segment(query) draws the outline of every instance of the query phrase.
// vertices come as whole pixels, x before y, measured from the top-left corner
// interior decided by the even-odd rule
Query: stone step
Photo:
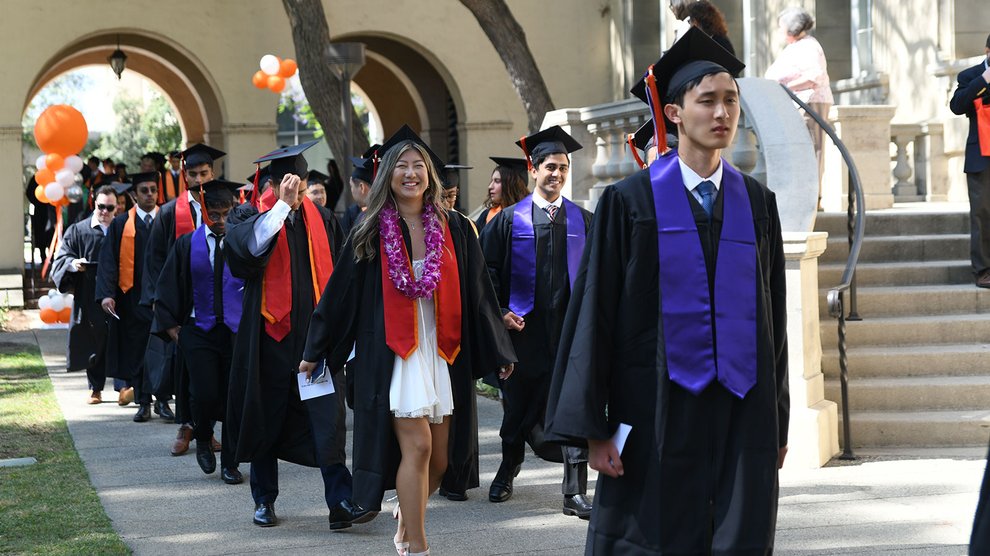
[[[848,387],[850,407],[854,411],[887,411],[980,410],[990,408],[990,375],[971,376],[898,377],[886,378],[851,378]],[[840,380],[830,379],[825,382],[825,398],[837,402],[841,413]]]
[[[936,234],[930,235],[881,236],[869,235],[865,237],[860,253],[859,263],[918,260],[916,261],[956,259],[968,261],[970,234]],[[827,243],[827,248],[820,258],[818,263],[845,263],[848,257],[848,243],[845,237],[830,236]]]
[[[853,447],[945,446],[957,447],[970,446],[986,446],[990,435],[990,409],[974,410],[926,411],[905,412],[855,411],[849,416]],[[839,417],[839,433],[841,444],[843,427],[841,411]]]
[[[862,263],[857,264],[857,285],[862,286],[940,284],[955,284],[972,283],[971,265],[968,261],[956,260],[934,260],[921,262],[915,261],[906,262]],[[826,289],[838,284],[845,269],[845,263],[825,263],[819,266],[819,286]]]
[[[969,212],[918,212],[914,213],[890,211],[883,212],[868,212],[865,217],[864,232],[867,236],[899,236],[921,234],[969,234]],[[827,231],[831,238],[847,238],[847,214],[843,213],[819,213],[816,219],[815,231]]]
[[[978,288],[968,282],[963,284],[954,284],[950,285],[938,284],[915,286],[892,286],[858,287],[857,292],[857,311],[864,318],[895,316],[975,313],[976,314],[990,313],[990,289]],[[827,289],[821,289],[819,299],[819,311],[822,318],[822,327],[826,326],[826,322],[831,322],[833,327],[835,320],[828,317],[827,302]],[[847,305],[849,299],[847,294],[846,299]]]
[[[846,321],[846,341],[848,346],[855,347],[912,345],[929,344],[990,343],[990,313],[983,314],[932,315],[926,316],[871,317],[860,321]],[[821,328],[821,339],[823,346],[835,346],[838,338],[837,324],[834,319],[828,324],[823,324]]]
[[[982,344],[936,344],[930,345],[886,346],[853,347],[847,350],[848,365],[850,377],[857,378],[944,376],[969,376],[990,375],[990,345]],[[837,378],[839,373],[838,353],[836,346],[823,344],[822,370],[827,378]]]

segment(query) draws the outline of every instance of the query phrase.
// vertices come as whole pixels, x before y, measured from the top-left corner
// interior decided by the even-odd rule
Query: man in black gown
[[[231,438],[224,438],[223,443],[235,442],[236,462],[251,462],[250,481],[255,507],[254,524],[264,527],[277,525],[274,504],[278,494],[278,459],[321,469],[331,529],[340,529],[368,521],[377,515],[351,503],[352,477],[345,465],[344,445],[346,437],[342,396],[334,394],[302,402],[297,377],[311,315],[333,267],[332,257],[338,253],[343,238],[333,213],[299,194],[300,176],[306,175],[307,165],[301,153],[316,141],[275,151],[255,162],[270,161],[271,187],[260,199],[261,212],[251,205],[241,205],[234,211],[224,245],[224,255],[233,275],[245,281],[242,319],[236,337],[229,387],[227,425]]]
[[[144,422],[151,418],[151,397],[155,396],[154,412],[167,420],[173,420],[174,416],[167,402],[170,396],[167,387],[152,385],[144,360],[144,350],[150,330],[151,312],[148,308],[140,305],[141,286],[145,278],[141,263],[145,254],[152,225],[159,211],[157,205],[157,173],[132,174],[133,186],[136,191],[136,205],[127,212],[116,217],[111,223],[101,249],[98,267],[96,294],[104,310],[109,316],[110,328],[107,346],[107,375],[126,380],[133,386],[135,401],[140,405],[133,421]]]
[[[665,139],[664,127],[676,125],[680,146],[657,159],[651,166],[606,189],[599,200],[582,270],[567,312],[547,410],[547,439],[590,447],[589,465],[600,472],[586,547],[586,554],[763,554],[772,552],[777,509],[778,471],[786,452],[789,409],[787,374],[785,270],[780,225],[774,193],[729,165],[718,155],[731,141],[739,118],[739,93],[732,75],[744,65],[693,27],[651,68],[657,79],[655,119],[667,117],[656,136]],[[631,427],[622,449],[610,440],[621,424]],[[632,92],[642,99],[653,95],[642,81]]]
[[[185,163],[184,173],[188,191],[162,205],[151,231],[147,255],[144,260],[144,273],[147,277],[141,295],[141,304],[150,311],[156,299],[158,279],[167,257],[177,238],[198,228],[202,222],[202,208],[197,194],[202,183],[213,180],[215,176],[213,163],[227,154],[205,144],[195,144],[181,153]],[[156,382],[169,383],[176,396],[176,420],[180,425],[170,451],[173,456],[179,456],[187,451],[193,435],[192,417],[188,402],[188,375],[186,367],[176,356],[175,346],[154,335],[147,340],[146,358],[151,376],[155,377]],[[214,451],[221,449],[214,440]]]
[[[90,392],[89,404],[102,403],[102,392],[106,383],[105,357],[107,326],[104,314],[95,294],[97,267],[102,243],[112,220],[116,203],[116,195],[112,188],[104,186],[96,194],[96,207],[91,218],[71,225],[66,229],[52,265],[52,279],[60,292],[74,294],[74,304],[68,330],[67,355],[67,368],[70,372],[86,369]],[[120,390],[119,384],[115,389]]]
[[[193,232],[179,237],[169,255],[158,279],[152,332],[175,342],[189,372],[190,408],[196,442],[197,462],[204,473],[211,474],[216,470],[216,459],[212,447],[213,421],[224,420],[234,336],[240,320],[243,291],[243,281],[233,277],[222,259],[222,247],[226,219],[235,204],[235,192],[240,184],[215,179],[202,185],[206,215],[205,224]],[[243,480],[233,453],[233,442],[226,442],[227,432],[223,426],[224,442],[221,452],[221,479],[228,484],[240,484]]]
[[[374,163],[372,158],[374,154],[381,146],[376,144],[369,148],[362,157],[351,157],[352,167],[352,173],[349,179],[349,187],[353,202],[344,212],[341,219],[341,228],[345,237],[350,234],[351,229],[359,223],[362,213],[366,208],[373,178]]]
[[[576,278],[591,214],[562,196],[561,191],[566,182],[570,164],[568,154],[582,147],[558,125],[525,138],[520,144],[532,162],[530,173],[535,181],[534,193],[501,211],[484,229],[480,239],[489,272],[500,302],[505,326],[509,331],[519,360],[512,379],[500,384],[506,404],[500,434],[502,441],[502,462],[490,488],[489,501],[502,502],[512,497],[514,477],[518,474],[525,456],[525,441],[542,428],[552,372],[572,282]],[[562,486],[564,514],[588,519],[592,509],[587,497],[587,452],[583,448],[567,447],[552,460],[564,463],[564,478]]]

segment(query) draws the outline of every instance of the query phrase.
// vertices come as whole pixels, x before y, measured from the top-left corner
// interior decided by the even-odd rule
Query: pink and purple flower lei
[[[399,224],[399,215],[394,205],[389,201],[382,209],[379,216],[379,229],[383,242],[389,277],[396,288],[407,297],[412,299],[423,298],[431,296],[439,283],[441,259],[443,244],[443,231],[440,220],[435,213],[433,206],[428,204],[424,206],[423,216],[426,252],[421,279],[417,281],[412,274],[411,264],[403,248],[403,238]]]

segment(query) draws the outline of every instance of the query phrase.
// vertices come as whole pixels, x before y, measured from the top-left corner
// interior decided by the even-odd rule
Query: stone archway
[[[58,75],[84,65],[106,65],[108,56],[117,48],[118,43],[127,56],[127,71],[134,71],[149,79],[161,88],[176,110],[186,143],[206,142],[220,146],[224,145],[223,128],[225,119],[223,100],[208,73],[194,55],[166,38],[132,30],[122,31],[106,30],[92,34],[65,46],[40,69],[24,102],[25,107],[43,87]]]

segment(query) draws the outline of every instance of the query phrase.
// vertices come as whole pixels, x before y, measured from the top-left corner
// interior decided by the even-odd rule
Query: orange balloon
[[[287,79],[291,77],[296,73],[297,69],[297,63],[292,59],[283,59],[280,64],[280,68],[278,74],[280,76]]]
[[[267,83],[268,87],[272,92],[279,93],[285,88],[285,79],[278,75],[267,76]]]
[[[67,206],[71,203],[67,195],[63,195],[60,199],[56,204],[58,206]]]
[[[66,307],[58,312],[58,322],[62,323],[66,323],[70,322],[72,310],[71,307]]]
[[[260,89],[264,89],[267,88],[268,82],[268,75],[259,69],[252,77],[252,82],[254,86]]]
[[[41,309],[40,314],[41,321],[47,324],[53,324],[57,322],[58,318],[58,313],[49,307],[45,309]]]
[[[64,164],[64,156],[54,152],[46,155],[46,169],[52,172],[57,172],[63,168]]]
[[[51,182],[55,181],[55,171],[48,168],[45,168],[38,171],[35,175],[36,182],[40,185],[46,185]]]
[[[86,122],[82,114],[72,106],[66,105],[54,105],[49,107],[38,117],[34,129],[36,143],[44,153],[57,153],[64,158],[82,151],[88,139],[88,130]]]
[[[38,185],[35,190],[35,195],[39,202],[47,204],[49,201],[44,191],[45,185]]]

